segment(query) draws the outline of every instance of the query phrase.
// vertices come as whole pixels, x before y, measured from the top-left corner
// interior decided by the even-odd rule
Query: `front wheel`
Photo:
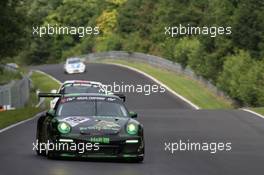
[[[144,158],[144,156],[140,156],[136,158],[135,161],[139,163],[143,162]]]
[[[43,137],[41,137],[41,133],[42,134],[40,130],[41,128],[38,127],[37,129],[36,138],[37,143],[37,147],[36,151],[37,155],[44,156],[46,155],[46,152],[44,151],[45,149],[45,144],[43,144],[44,142]]]
[[[50,150],[50,148],[46,148],[46,155],[48,159],[57,159],[59,156],[58,152],[55,150]],[[49,141],[49,143],[53,143],[49,140],[47,140],[47,144]]]
[[[57,153],[55,151],[51,151],[47,150],[47,158],[50,159],[57,159],[59,157]]]

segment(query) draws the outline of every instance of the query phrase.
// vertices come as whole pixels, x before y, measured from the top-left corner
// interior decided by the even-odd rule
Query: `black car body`
[[[37,132],[37,142],[38,144],[37,155],[46,155],[50,158],[63,157],[99,158],[121,158],[132,159],[138,161],[142,161],[144,157],[144,147],[143,126],[134,118],[138,115],[131,112],[129,113],[124,104],[123,100],[119,97],[114,95],[96,94],[68,94],[64,95],[58,94],[59,98],[54,108],[50,110],[38,119]],[[52,98],[57,95],[51,94]],[[75,147],[78,149],[70,149]]]

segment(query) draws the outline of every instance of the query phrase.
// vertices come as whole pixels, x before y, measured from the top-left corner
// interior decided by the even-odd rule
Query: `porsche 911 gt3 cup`
[[[81,58],[68,58],[66,61],[65,66],[64,64],[64,69],[65,73],[71,74],[76,73],[82,73],[86,71],[86,67],[84,63],[79,59]]]
[[[137,115],[136,113],[130,112],[126,108],[122,99],[115,95],[95,94],[68,94],[64,95],[58,94],[39,94],[39,96],[46,97],[53,97],[57,95],[59,99],[56,104],[55,108],[42,115],[38,120],[36,140],[37,140],[36,149],[37,154],[45,156],[49,158],[66,157],[89,158],[119,158],[141,162],[144,158],[144,145],[143,126],[138,121],[134,119]]]

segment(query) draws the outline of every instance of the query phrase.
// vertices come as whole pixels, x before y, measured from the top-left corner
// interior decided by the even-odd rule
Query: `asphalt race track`
[[[264,175],[264,120],[250,113],[239,110],[195,110],[178,98],[169,93],[160,93],[147,96],[140,94],[127,94],[127,105],[129,109],[138,112],[138,118],[144,125],[146,145],[146,150],[145,161],[141,163],[111,162],[101,162],[65,160],[51,160],[38,156],[32,151],[36,128],[36,119],[30,121],[15,127],[0,134],[0,175],[15,175],[19,174],[32,175],[79,175],[83,174],[90,175],[166,175],[168,174],[175,175]],[[95,80],[108,84],[114,81],[118,83],[124,82],[130,84],[154,84],[149,79],[133,71],[117,66],[101,64],[88,64],[86,74],[64,75],[62,65],[49,65],[33,67],[48,73],[61,81],[72,79]],[[212,154],[208,152],[197,152],[193,151],[181,152],[177,151],[172,154],[164,149],[164,142],[177,142],[180,140],[195,142],[232,142],[232,150],[219,152]]]

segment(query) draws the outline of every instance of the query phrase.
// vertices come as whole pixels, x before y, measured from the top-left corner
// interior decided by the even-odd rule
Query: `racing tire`
[[[144,156],[140,156],[138,157],[134,160],[138,163],[139,163],[143,162],[144,158]]]
[[[57,159],[59,158],[58,152],[57,154],[55,151],[54,151],[47,151],[47,158],[50,159],[54,159],[52,160]]]
[[[47,148],[45,152],[46,155],[48,159],[58,159],[59,155],[57,152],[58,151],[50,150]],[[49,143],[53,143],[49,140],[47,138],[46,142],[47,141],[46,143],[49,141]]]
[[[46,154],[46,152],[44,151],[39,151],[41,150],[45,150],[45,145],[40,144],[43,143],[44,143],[42,138],[41,135],[40,128],[38,127],[36,135],[36,140],[38,141],[37,145],[38,143],[37,148],[37,150],[36,151],[37,155],[41,156],[45,156]]]

